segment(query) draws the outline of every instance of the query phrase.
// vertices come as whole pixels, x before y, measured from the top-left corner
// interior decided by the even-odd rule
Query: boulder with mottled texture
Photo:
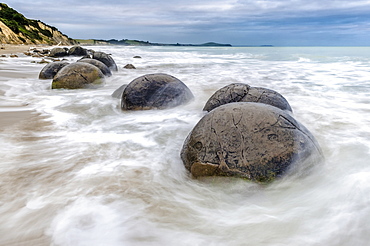
[[[94,59],[86,58],[84,58],[77,61],[78,62],[83,62],[91,64],[99,68],[105,76],[109,77],[112,76],[112,72],[110,70],[105,64],[98,60]]]
[[[118,71],[117,65],[116,64],[114,60],[110,55],[103,52],[94,52],[92,58],[98,60],[102,62],[112,71]]]
[[[40,71],[39,75],[39,79],[53,79],[55,75],[56,75],[58,71],[69,64],[68,62],[57,61],[55,62],[49,63]]]
[[[68,65],[62,68],[55,76],[52,82],[52,89],[73,89],[90,88],[94,88],[102,85],[104,76],[100,69],[93,65],[86,63],[81,62],[77,62]]]
[[[183,82],[173,76],[166,74],[159,73],[155,74],[150,74],[139,77],[130,82],[124,90],[122,94],[121,103],[121,108],[124,110],[134,110],[157,109],[172,108],[186,103],[193,99],[193,94]]]
[[[194,128],[185,141],[181,153],[181,157],[185,166],[194,177],[209,176],[224,176],[239,177],[258,182],[270,182],[291,170],[302,170],[321,160],[322,156],[320,148],[312,134],[302,125],[295,120],[288,112],[266,104],[241,102],[225,104],[216,108],[202,118]]]
[[[282,95],[277,92],[270,89],[258,87],[252,87],[246,84],[240,83],[233,83],[222,88],[215,92],[209,99],[203,109],[205,111],[210,111],[217,107],[227,103],[238,102],[253,102],[262,103],[274,106],[284,110],[292,111],[291,107],[286,99]]]

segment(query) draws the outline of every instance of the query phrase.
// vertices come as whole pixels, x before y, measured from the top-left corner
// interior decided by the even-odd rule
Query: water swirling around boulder
[[[283,110],[287,110],[292,112],[291,107],[286,99],[282,95],[277,92],[270,89],[258,87],[252,87],[246,84],[240,83],[233,83],[222,88],[218,90],[212,95],[204,106],[203,110],[208,112],[219,106],[229,103],[236,102],[255,102],[262,103],[274,106]]]
[[[62,68],[55,76],[52,82],[52,89],[74,89],[89,88],[93,88],[102,86],[104,79],[104,74],[100,70],[100,69],[93,65],[87,63],[81,62],[77,62],[68,65]]]
[[[195,98],[189,88],[180,80],[170,75],[161,73],[149,74],[136,78],[125,87],[122,93],[121,102],[121,108],[124,110],[135,110],[158,109],[172,108],[186,103]]]
[[[267,104],[246,102],[225,104],[216,108],[202,118],[194,128],[185,141],[181,153],[181,158],[185,166],[194,177],[211,176],[228,176],[245,178],[252,181],[266,183],[280,177],[291,170],[302,170],[323,159],[320,148],[312,134],[292,117],[289,112],[280,109]]]

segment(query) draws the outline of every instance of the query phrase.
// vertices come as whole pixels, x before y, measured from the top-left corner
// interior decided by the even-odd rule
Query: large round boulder
[[[68,49],[66,48],[56,47],[52,49],[51,50],[49,56],[52,57],[60,57],[67,56],[68,54]]]
[[[84,48],[80,46],[74,46],[70,48],[68,52],[68,55],[73,56],[87,56],[88,54],[87,50]]]
[[[98,60],[94,59],[86,58],[84,58],[77,61],[78,62],[83,62],[91,64],[99,68],[105,76],[109,77],[112,76],[112,72],[111,71],[105,64]]]
[[[98,60],[102,62],[109,68],[113,71],[118,71],[117,65],[116,64],[114,60],[110,55],[103,52],[94,52],[92,58]]]
[[[233,83],[222,88],[215,92],[209,99],[202,110],[206,111],[210,111],[217,107],[227,103],[238,102],[253,102],[262,103],[274,106],[284,110],[292,111],[291,107],[286,99],[282,95],[275,91],[266,88],[256,87],[252,87],[246,84],[240,83]]]
[[[61,88],[68,89],[93,88],[102,85],[104,76],[100,69],[93,65],[86,63],[81,62],[77,62],[68,65],[62,68],[55,76],[52,82],[52,89],[59,89]]]
[[[40,71],[39,75],[39,79],[53,79],[54,77],[57,73],[60,70],[64,67],[70,63],[67,62],[58,61],[50,63],[49,63]]]
[[[158,73],[156,74],[150,74],[139,77],[130,82],[124,90],[122,94],[121,103],[121,108],[125,110],[134,110],[157,109],[169,108],[178,106],[188,102],[193,98],[193,94],[183,82],[173,76],[166,74]]]
[[[312,134],[306,128],[300,124],[287,112],[267,104],[241,102],[243,103],[231,103],[219,106],[201,119],[186,139],[181,152],[181,157],[185,166],[194,177],[207,176],[228,176],[239,177],[258,182],[269,182],[291,170],[304,170],[322,158],[321,150]]]

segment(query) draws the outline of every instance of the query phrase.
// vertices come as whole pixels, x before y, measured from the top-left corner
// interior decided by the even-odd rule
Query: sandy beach
[[[5,102],[1,101],[0,104],[0,131],[16,125],[25,121],[29,119],[35,115],[35,111],[25,105],[17,103],[9,102]],[[16,45],[2,44],[0,47],[0,56],[4,55],[7,57],[11,55],[18,55],[25,52],[29,51],[29,49],[33,47],[38,47],[34,45]],[[20,78],[22,75],[15,72],[10,72],[6,70],[2,70],[0,67],[0,84],[6,78]],[[6,92],[0,89],[0,96]]]
[[[17,45],[1,44],[0,47],[0,55],[8,55],[22,53],[27,51],[32,47],[36,47],[33,45]]]

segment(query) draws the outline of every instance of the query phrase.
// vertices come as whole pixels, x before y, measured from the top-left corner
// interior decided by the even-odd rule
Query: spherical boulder
[[[286,99],[282,95],[275,91],[266,88],[256,87],[252,87],[246,84],[240,83],[233,83],[222,88],[217,91],[212,95],[204,106],[203,110],[208,112],[221,105],[234,102],[255,102],[262,103],[274,106],[284,110],[292,111],[291,107]]]
[[[69,89],[92,88],[98,87],[102,84],[104,80],[103,81],[104,76],[100,69],[93,65],[86,63],[81,62],[77,62],[68,65],[62,68],[55,76],[52,82],[52,89],[62,89],[60,88]]]
[[[88,54],[87,50],[84,48],[80,46],[74,46],[70,48],[68,52],[68,55],[73,56],[87,56]]]
[[[103,52],[94,52],[92,58],[98,60],[102,62],[109,68],[113,71],[118,71],[117,65],[116,64],[114,60],[110,55]]]
[[[161,109],[175,107],[186,103],[193,99],[193,94],[183,82],[173,76],[166,74],[158,73],[156,74],[150,74],[139,77],[130,82],[124,90],[122,94],[121,103],[121,108],[124,110],[134,110],[157,109]]]
[[[56,47],[52,49],[51,50],[49,54],[50,57],[60,57],[67,56],[68,54],[68,49],[63,48],[59,47]]]
[[[265,183],[269,182],[291,170],[303,170],[312,164],[322,159],[321,150],[315,139],[309,131],[295,120],[288,112],[267,104],[242,102],[226,104],[218,107],[203,117],[194,128],[185,141],[181,153],[181,157],[184,164],[194,177],[209,176],[226,176],[241,177],[253,181]]]
[[[54,77],[57,73],[60,70],[64,67],[70,63],[67,62],[58,61],[50,63],[49,63],[40,71],[39,75],[39,79],[53,79]]]
[[[112,76],[112,72],[111,71],[105,64],[98,60],[94,59],[86,58],[84,58],[77,61],[78,62],[83,62],[91,64],[99,68],[105,76],[109,77]]]

